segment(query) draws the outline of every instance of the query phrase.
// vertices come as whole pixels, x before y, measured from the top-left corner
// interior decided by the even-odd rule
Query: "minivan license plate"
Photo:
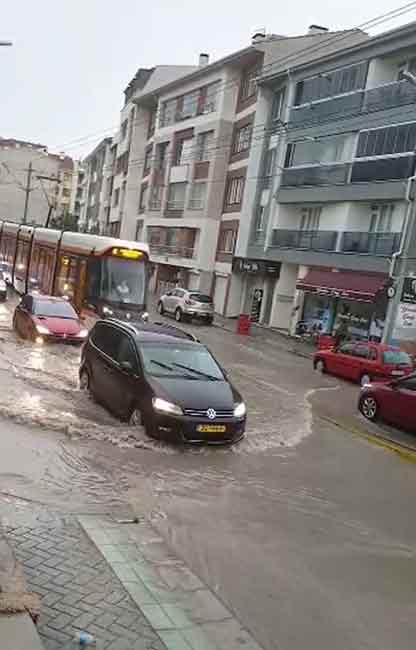
[[[207,425],[202,424],[197,426],[197,431],[203,433],[225,433],[226,429],[225,425],[211,425],[207,424]]]
[[[404,371],[398,370],[393,370],[392,373],[393,376],[403,376],[405,374]]]

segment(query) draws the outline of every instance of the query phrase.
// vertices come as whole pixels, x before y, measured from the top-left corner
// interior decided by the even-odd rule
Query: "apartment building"
[[[23,221],[26,196],[26,190],[29,189],[29,194],[27,210],[27,222],[36,225],[44,225],[51,210],[60,214],[69,206],[72,178],[73,162],[71,158],[62,154],[53,154],[48,151],[47,147],[41,144],[10,138],[0,138],[0,217],[19,223]]]
[[[77,192],[79,199],[80,216],[78,224],[80,231],[100,233],[104,232],[107,225],[110,206],[111,186],[111,182],[113,167],[113,142],[111,137],[105,137],[82,162],[83,174],[82,172],[79,185]]]
[[[323,52],[314,58],[294,58],[289,62],[270,62],[276,56],[269,51],[259,81],[259,102],[268,118],[268,137],[259,160],[250,157],[249,173],[261,175],[264,168],[272,169],[271,191],[266,198],[259,182],[247,203],[244,232],[240,232],[237,252],[248,268],[254,259],[264,273],[247,273],[244,289],[244,309],[256,308],[261,322],[283,330],[294,332],[299,321],[319,331],[330,332],[343,320],[347,321],[352,336],[381,338],[387,309],[387,288],[392,257],[400,248],[404,223],[410,203],[408,179],[414,174],[416,137],[416,91],[414,74],[416,57],[416,23],[352,44],[341,37],[339,52]],[[269,263],[281,265],[276,278],[267,276]]]
[[[81,161],[74,161],[70,193],[69,208],[68,206],[69,213],[73,218],[76,223],[78,223],[80,218],[83,195],[85,172],[83,165]]]

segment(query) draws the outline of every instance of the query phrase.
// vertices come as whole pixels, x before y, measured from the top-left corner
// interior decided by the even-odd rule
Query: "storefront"
[[[304,292],[303,310],[301,316],[302,325],[309,331],[325,334],[330,334],[337,330],[342,321],[346,323],[349,336],[354,339],[371,339],[379,341],[382,337],[387,306],[387,298],[385,289],[387,277],[380,274],[366,274],[325,269],[310,269],[304,278],[298,281],[296,287]]]
[[[244,297],[241,311],[250,315],[252,322],[259,322],[268,323],[270,318],[274,288],[280,273],[280,263],[267,261],[241,258],[234,258],[233,263],[233,273],[242,274],[243,278],[243,287]]]

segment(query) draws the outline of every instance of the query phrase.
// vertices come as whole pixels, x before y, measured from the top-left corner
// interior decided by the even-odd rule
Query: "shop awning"
[[[311,269],[304,278],[298,281],[296,287],[309,293],[358,301],[372,303],[379,292],[384,288],[388,276],[380,274],[364,274],[355,272],[341,271],[334,271],[327,269]]]

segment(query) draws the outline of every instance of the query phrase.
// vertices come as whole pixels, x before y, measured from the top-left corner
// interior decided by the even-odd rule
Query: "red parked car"
[[[346,342],[340,346],[338,350],[334,348],[318,350],[314,356],[314,368],[322,372],[326,372],[358,382],[363,386],[373,381],[387,381],[411,374],[414,370],[412,359],[408,354],[398,348],[377,343],[359,342]]]
[[[63,298],[37,294],[35,295],[28,294],[23,296],[14,313],[13,322],[14,329],[21,336],[43,344],[45,340],[82,343],[88,337],[88,330],[85,328],[71,304]]]
[[[416,373],[401,379],[386,383],[370,384],[362,389],[359,400],[358,407],[362,414],[368,419],[373,421],[381,418],[390,423],[414,433],[416,432]]]

